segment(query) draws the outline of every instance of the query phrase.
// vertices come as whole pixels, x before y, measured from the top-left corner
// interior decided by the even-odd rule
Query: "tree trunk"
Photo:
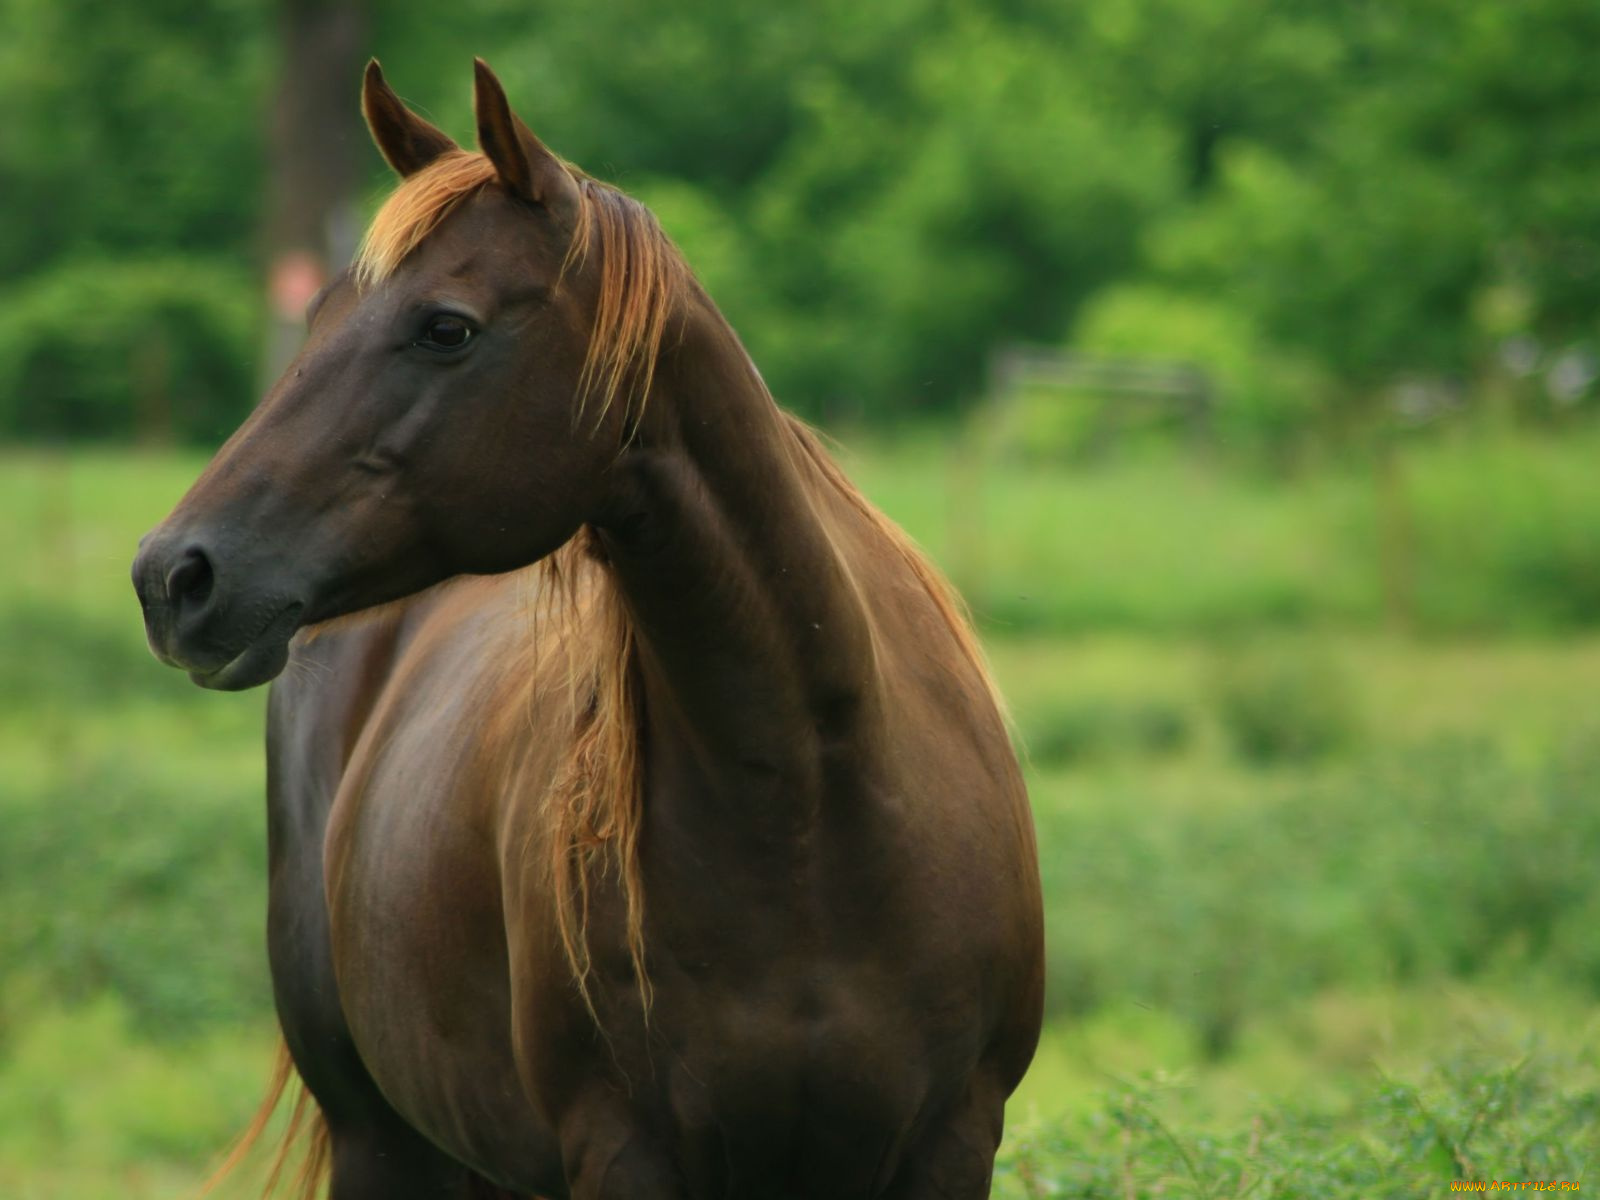
[[[359,111],[359,89],[367,26],[364,0],[277,0],[279,67],[270,116],[270,198],[265,230],[268,267],[269,322],[263,371],[265,384],[277,379],[303,340],[303,308],[332,274],[343,268],[353,254],[358,233],[357,195],[366,138]]]

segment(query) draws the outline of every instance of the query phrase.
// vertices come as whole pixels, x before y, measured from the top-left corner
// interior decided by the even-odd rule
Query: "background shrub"
[[[246,270],[207,259],[170,256],[136,261],[99,260],[62,264],[0,292],[0,310],[6,313],[8,336],[0,346],[0,428],[27,437],[81,437],[219,441],[239,422],[255,389],[256,344],[261,330],[255,284]]]
[[[1214,678],[1215,709],[1237,752],[1251,762],[1264,763],[1311,759],[1331,753],[1353,739],[1357,725],[1349,685],[1330,658],[1307,647],[1306,642],[1268,639],[1243,642],[1218,652]]]

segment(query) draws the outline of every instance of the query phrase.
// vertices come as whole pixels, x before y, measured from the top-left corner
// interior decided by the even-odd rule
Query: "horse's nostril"
[[[202,605],[210,595],[214,584],[214,572],[209,559],[203,551],[196,547],[190,547],[167,575],[165,582],[166,595],[170,604],[175,608],[181,608],[186,605]]]

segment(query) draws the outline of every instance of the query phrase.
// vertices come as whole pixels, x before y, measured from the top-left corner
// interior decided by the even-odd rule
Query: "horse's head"
[[[623,438],[627,403],[608,403],[628,382],[629,361],[653,356],[664,316],[618,308],[621,271],[655,284],[655,308],[665,312],[666,261],[607,263],[603,236],[626,200],[566,167],[511,112],[500,84],[480,60],[474,93],[481,154],[469,154],[404,106],[372,63],[367,72],[362,102],[374,140],[403,180],[375,220],[356,264],[312,302],[305,347],[166,520],[145,538],[132,570],[153,652],[209,688],[239,689],[266,682],[286,663],[288,641],[300,626],[413,593],[456,573],[492,573],[531,563],[565,542],[592,514]]]

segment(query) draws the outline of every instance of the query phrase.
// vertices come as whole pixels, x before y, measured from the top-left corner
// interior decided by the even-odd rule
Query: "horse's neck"
[[[817,482],[816,471],[731,330],[707,300],[697,298],[681,340],[664,356],[635,444],[618,467],[610,510],[600,524],[616,577],[634,620],[650,728],[672,726],[687,755],[723,795],[742,797],[776,791],[795,797],[814,796],[827,755],[847,749],[877,706],[873,643],[863,598],[840,549],[846,507]]]

